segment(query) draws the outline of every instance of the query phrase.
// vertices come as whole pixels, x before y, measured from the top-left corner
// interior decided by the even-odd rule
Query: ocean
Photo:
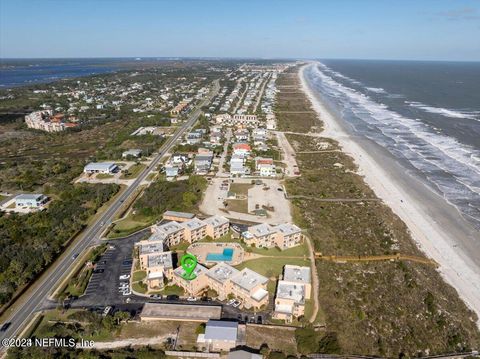
[[[131,59],[0,59],[0,89],[31,85],[56,81],[61,79],[79,77],[113,72],[118,70],[123,62],[131,61]]]
[[[319,65],[311,67],[306,72],[307,81],[319,94],[330,111],[348,126],[347,130],[355,136],[363,136],[389,152],[393,159],[402,164],[409,173],[418,177],[430,188],[459,210],[462,216],[480,231],[480,63],[346,60],[321,60]]]

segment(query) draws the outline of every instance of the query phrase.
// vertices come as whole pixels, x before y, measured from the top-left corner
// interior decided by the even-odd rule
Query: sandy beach
[[[354,159],[359,168],[359,173],[364,177],[366,182],[374,191],[407,225],[417,246],[429,257],[435,260],[440,266],[438,270],[447,283],[456,289],[462,299],[478,316],[477,324],[480,329],[480,234],[468,222],[463,219],[457,210],[436,193],[431,190],[418,178],[412,175],[384,149],[366,138],[354,135],[349,129],[348,125],[341,120],[334,117],[323,104],[319,95],[310,88],[305,76],[305,69],[309,66],[315,66],[314,62],[300,68],[299,75],[303,89],[310,99],[324,126],[323,136],[337,140],[345,152]]]

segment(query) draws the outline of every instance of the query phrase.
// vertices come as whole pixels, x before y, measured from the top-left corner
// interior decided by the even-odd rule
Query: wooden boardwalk
[[[438,263],[431,259],[423,257],[410,255],[398,254],[386,255],[358,256],[346,256],[328,255],[324,255],[319,252],[315,252],[315,258],[318,259],[340,263],[353,262],[360,262],[383,261],[410,261],[412,262],[430,265],[438,268]]]

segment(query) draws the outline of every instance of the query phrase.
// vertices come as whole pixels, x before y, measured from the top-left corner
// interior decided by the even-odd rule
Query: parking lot
[[[88,284],[85,294],[73,302],[72,306],[88,306],[115,305],[124,304],[129,301],[134,302],[144,302],[145,298],[132,295],[123,295],[118,287],[123,283],[129,284],[129,279],[121,280],[118,278],[123,275],[130,275],[132,265],[133,261],[132,256],[134,243],[142,239],[147,232],[143,232],[131,236],[127,238],[111,241],[109,247],[99,260]]]

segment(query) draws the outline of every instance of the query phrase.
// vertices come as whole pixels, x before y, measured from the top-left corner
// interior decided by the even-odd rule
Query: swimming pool
[[[206,257],[206,261],[209,262],[219,262],[221,261],[228,262],[232,261],[234,249],[232,248],[225,248],[222,253],[208,253]]]

